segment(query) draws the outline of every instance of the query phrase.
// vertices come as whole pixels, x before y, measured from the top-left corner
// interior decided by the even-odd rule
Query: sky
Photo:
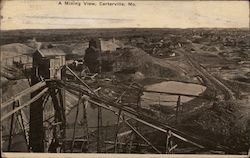
[[[65,5],[63,0],[3,0],[1,4],[1,30],[30,29],[52,29],[83,28],[203,28],[201,27],[210,28],[249,28],[249,1],[136,1],[134,2],[136,6],[103,6],[99,5],[99,1],[94,1],[95,6],[85,6],[82,2],[94,2],[92,1],[70,1],[73,2],[80,2],[81,6],[75,5]],[[110,3],[121,2],[127,4],[128,1],[105,1]],[[60,1],[63,5],[58,5]]]

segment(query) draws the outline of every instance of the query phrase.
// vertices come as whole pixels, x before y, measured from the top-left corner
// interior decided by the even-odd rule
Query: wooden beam
[[[200,95],[196,95],[188,94],[179,93],[165,92],[158,91],[148,90],[143,90],[143,92],[153,93],[157,93],[171,95],[181,96],[192,97],[200,97]]]
[[[12,97],[7,101],[1,104],[1,109],[5,108],[6,107],[12,103],[19,100],[22,96],[26,95],[33,92],[46,85],[47,84],[43,81],[42,81],[38,83],[29,88],[28,88],[21,92],[17,94]]]
[[[105,144],[115,144],[115,142],[111,141],[104,141]],[[127,146],[127,143],[118,142],[117,144],[120,145]],[[145,144],[141,144],[142,147],[149,147],[149,145]],[[135,146],[138,145],[134,143],[132,144],[131,145],[131,146]]]
[[[116,130],[115,139],[114,151],[116,154],[117,150],[118,136],[120,125],[119,127],[120,123],[121,110],[119,110],[119,112],[117,120]]]
[[[13,130],[14,124],[13,126],[14,122],[14,116],[16,115],[12,115],[11,119],[10,128],[9,140],[8,145],[8,151],[11,151],[12,139]],[[14,111],[15,107],[15,102],[13,102],[12,108]]]
[[[161,154],[161,153],[157,148],[152,145],[152,143],[151,143],[139,132],[129,123],[124,119],[123,120],[135,133],[139,136],[150,146],[158,153]]]
[[[27,120],[26,116],[23,110],[21,110],[20,110],[18,115],[17,113],[17,118],[21,129],[22,129],[26,143],[28,152],[29,150],[29,134],[27,130],[26,131],[27,127],[25,127],[24,120],[28,121]],[[21,106],[20,105],[20,101],[17,101],[17,107]]]
[[[3,116],[1,117],[1,121],[5,120],[7,118],[16,112],[20,110],[29,105],[40,98],[46,91],[47,93],[48,88],[43,89],[38,95],[37,95],[27,102],[20,106],[9,112]]]
[[[75,142],[75,138],[76,126],[78,118],[79,110],[80,105],[82,101],[82,96],[83,95],[79,94],[79,98],[77,106],[77,109],[74,122],[74,126],[72,139],[71,148],[71,154],[73,151]]]
[[[179,134],[176,133],[181,133],[182,135],[186,134],[158,121],[151,118],[150,121],[144,121],[149,119],[145,116],[140,116],[140,119],[137,112],[127,108],[121,104],[116,103],[105,100],[104,100],[99,97],[98,98],[88,93],[84,90],[81,90],[79,87],[67,84],[64,83],[63,85],[72,90],[75,91],[79,92],[84,93],[89,96],[94,98],[96,101],[89,99],[89,102],[102,107],[113,112],[117,115],[120,108],[121,109],[122,109],[124,115],[137,121],[142,123],[143,124],[158,130],[165,133],[168,131],[166,130],[171,130],[173,136],[181,140],[194,145],[200,148],[205,148],[204,146],[196,143],[195,142],[185,138]],[[163,126],[164,128],[163,128],[159,126]],[[165,127],[167,129],[164,129]],[[103,102],[101,103],[98,102]]]
[[[85,86],[87,88],[95,95],[98,96],[98,94],[91,89],[80,77],[79,78],[77,74],[74,73],[76,72],[73,72],[66,64],[66,67],[70,72],[71,73]]]
[[[83,109],[82,108],[83,112],[82,110],[83,116],[83,131],[87,140],[86,145],[87,152],[89,149],[89,136],[88,125],[87,112],[86,108],[88,104],[88,100],[86,99],[83,98],[85,97],[82,97],[83,101],[82,107]],[[81,149],[83,149],[84,145],[84,144],[83,142]]]

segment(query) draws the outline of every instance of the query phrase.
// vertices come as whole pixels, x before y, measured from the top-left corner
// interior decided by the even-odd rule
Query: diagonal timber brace
[[[89,102],[97,105],[101,107],[114,112],[114,113],[118,113],[119,109],[122,109],[124,115],[135,120],[160,131],[165,133],[169,130],[171,130],[174,137],[175,137],[183,141],[191,144],[200,148],[205,148],[204,146],[196,143],[195,142],[185,138],[186,137],[181,136],[183,133],[171,127],[170,127],[150,118],[150,120],[146,117],[145,116],[142,120],[140,117],[136,112],[121,105],[122,104],[116,105],[119,103],[113,104],[115,103],[104,100],[99,97],[98,98],[91,95],[84,90],[81,89],[81,88],[71,85],[70,86],[64,83],[60,83],[62,84],[67,88],[72,90],[75,91],[77,92],[75,93],[81,92],[85,94],[85,95],[89,95],[92,98],[94,98],[94,100],[90,99]],[[180,134],[175,133],[176,130]],[[164,128],[161,127],[163,126]],[[163,129],[166,128],[168,129]],[[156,123],[153,123],[154,122]]]
[[[24,108],[37,100],[41,97],[42,97],[44,93],[49,89],[47,88],[44,89],[38,94],[30,100],[22,105],[16,108],[8,113],[1,117],[1,121],[5,120],[7,118],[16,112]]]

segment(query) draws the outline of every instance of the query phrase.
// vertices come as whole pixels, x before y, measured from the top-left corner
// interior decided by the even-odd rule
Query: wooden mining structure
[[[134,108],[122,103],[121,100],[127,90],[126,90],[115,100],[101,96],[99,93],[100,88],[94,89],[89,86],[85,81],[66,65],[65,58],[65,54],[61,51],[52,47],[50,49],[38,50],[33,54],[33,62],[31,74],[31,87],[15,95],[5,102],[1,104],[1,109],[2,109],[12,106],[12,110],[6,113],[1,116],[1,121],[11,119],[11,121],[8,141],[9,143],[8,150],[11,150],[13,138],[13,119],[15,115],[21,124],[21,128],[27,145],[27,150],[31,152],[90,152],[88,144],[92,141],[89,138],[86,105],[88,104],[92,104],[98,107],[98,115],[96,152],[104,152],[101,148],[101,144],[111,144],[112,152],[117,153],[118,152],[118,146],[126,146],[124,142],[119,142],[118,138],[121,122],[127,126],[133,134],[144,142],[139,145],[145,148],[152,153],[156,153],[160,154],[167,153],[173,153],[178,146],[172,141],[181,142],[182,141],[195,147],[206,151],[213,150],[228,150],[224,147],[215,145],[208,141],[191,135],[172,127],[165,123],[140,113],[139,100],[138,103],[138,107]],[[72,139],[66,139],[66,134],[67,130],[66,125],[66,107],[65,92],[66,90],[76,96],[78,96],[78,102],[76,106],[77,110]],[[100,127],[102,124],[102,117],[101,113],[103,109],[113,112],[117,117],[117,122],[114,129],[115,137],[113,141],[104,140],[100,138]],[[138,123],[142,124],[166,135],[165,140],[161,140],[165,143],[165,147],[164,151],[160,149],[144,136],[141,130],[135,125]],[[45,113],[44,107],[50,95],[53,104],[52,108],[54,113],[49,119],[53,119],[52,123],[48,125],[51,131],[50,133],[45,131]],[[77,122],[77,116],[79,113],[79,107],[82,103],[83,107],[83,127],[82,132],[84,136],[80,139],[75,137],[75,129]],[[135,83],[131,83],[128,87],[128,89],[143,91],[140,86]],[[30,121],[25,120],[23,109],[29,106],[30,108],[29,119]],[[28,94],[31,94],[31,99],[25,103],[21,103],[19,99]],[[131,148],[136,145],[131,138],[128,148],[129,148],[128,152],[131,152]],[[75,80],[73,81],[66,78],[66,72],[71,73]],[[176,109],[179,109],[180,103],[180,97],[179,97]],[[80,150],[75,150],[76,146],[79,146],[80,142]],[[29,122],[28,126],[23,123],[25,122]],[[133,120],[134,124],[129,120]],[[168,94],[171,95],[177,95],[175,94]],[[183,94],[178,94],[180,96]]]

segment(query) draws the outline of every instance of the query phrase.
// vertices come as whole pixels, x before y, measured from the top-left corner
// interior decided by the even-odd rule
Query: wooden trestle
[[[2,104],[1,108],[5,108],[13,104],[13,110],[1,117],[1,121],[2,121],[20,111],[25,107],[30,105],[30,117],[29,132],[27,135],[27,127],[23,126],[24,133],[26,137],[28,147],[31,152],[42,152],[46,151],[53,152],[68,152],[65,145],[66,139],[66,127],[65,104],[65,90],[66,90],[76,96],[79,96],[79,100],[77,106],[77,113],[79,113],[79,108],[82,103],[83,107],[84,125],[83,131],[85,136],[81,141],[86,144],[85,149],[88,148],[88,143],[90,142],[88,134],[88,127],[86,109],[86,104],[89,103],[93,104],[99,107],[98,114],[98,129],[102,126],[101,119],[101,109],[105,109],[113,112],[117,117],[117,124],[114,141],[110,141],[104,140],[99,131],[97,135],[97,151],[102,152],[100,148],[101,146],[100,142],[114,145],[114,152],[118,152],[118,145],[122,145],[122,143],[118,141],[119,126],[121,121],[130,128],[133,134],[132,137],[135,135],[143,140],[146,144],[140,144],[144,147],[151,148],[156,153],[172,153],[177,146],[176,144],[173,144],[173,138],[183,141],[199,148],[218,148],[218,146],[207,146],[206,143],[208,142],[191,136],[164,123],[148,117],[126,105],[120,103],[121,98],[126,92],[122,93],[120,97],[116,101],[112,101],[107,98],[101,97],[96,90],[94,90],[71,70],[68,66],[63,67],[73,75],[79,82],[80,86],[74,83],[64,80],[49,80],[43,81],[39,76],[35,76],[31,79],[32,87],[16,95],[9,100]],[[53,137],[47,150],[44,145],[44,126],[43,124],[44,120],[43,115],[44,109],[43,105],[46,100],[45,98],[45,94],[51,95],[54,111],[53,133]],[[130,119],[150,127],[158,131],[162,132],[166,135],[165,146],[166,147],[165,152],[163,152],[156,147],[145,137],[142,134],[133,124],[129,123],[128,119]],[[32,98],[28,102],[18,106],[14,106],[14,103],[20,99],[23,95],[32,93]],[[71,148],[70,152],[74,152],[74,148],[76,141],[80,141],[73,134],[71,142]],[[135,145],[130,139],[130,148],[129,152],[131,151],[131,147]],[[130,84],[129,88],[133,88],[134,84]],[[76,115],[75,124],[78,116]],[[10,132],[10,140],[12,139]],[[38,74],[35,71],[34,74]],[[89,151],[86,149],[85,152]]]

